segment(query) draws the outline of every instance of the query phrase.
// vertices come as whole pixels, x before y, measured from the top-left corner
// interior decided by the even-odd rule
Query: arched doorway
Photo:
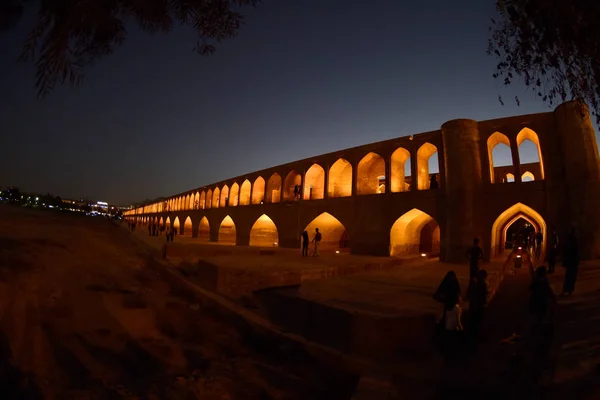
[[[421,254],[434,255],[438,255],[440,250],[440,228],[436,221],[428,214],[418,209],[414,208],[401,216],[394,223],[390,231],[390,256],[406,257]]]
[[[530,207],[522,203],[517,203],[510,207],[500,214],[492,225],[491,240],[491,248],[490,253],[491,257],[495,257],[501,255],[506,248],[506,241],[513,239],[508,236],[509,228],[515,223],[522,219],[529,223],[535,228],[536,232],[542,230],[543,238],[541,254],[546,254],[545,249],[547,237],[547,226],[542,216],[536,211]]]
[[[251,192],[251,184],[249,180],[245,180],[242,184],[240,189],[239,198],[239,205],[242,206],[248,205],[250,204]]]
[[[186,236],[191,237],[193,232],[192,225],[192,221],[190,217],[188,216],[185,220],[184,224],[183,229],[182,235]]]
[[[229,206],[234,207],[238,205],[239,199],[239,186],[237,182],[231,186],[231,189],[229,195]]]
[[[284,181],[283,196],[283,201],[290,201],[294,200],[294,188],[296,185],[301,186],[302,184],[302,178],[300,174],[293,170],[287,174],[287,175]]]
[[[371,152],[364,156],[358,164],[357,169],[357,194],[359,195],[383,193],[385,192],[385,162],[382,157],[375,153]],[[383,186],[383,191],[381,190],[381,186]]]
[[[507,181],[502,176],[505,169],[501,167],[513,166],[512,152],[511,150],[509,137],[497,131],[489,136],[487,142],[488,156],[490,172],[490,179],[491,183],[503,183]]]
[[[221,223],[219,228],[218,237],[218,243],[226,245],[234,245],[237,243],[236,236],[236,228],[234,222],[230,216],[226,216]]]
[[[171,227],[171,222],[170,217],[166,217],[165,224],[166,227],[169,228]]]
[[[426,190],[430,189],[431,175],[439,173],[439,161],[437,153],[438,151],[436,146],[430,143],[425,143],[417,150],[417,180],[418,190]]]
[[[347,160],[340,158],[330,167],[329,171],[328,194],[329,198],[344,197],[352,196],[352,165]]]
[[[228,206],[229,200],[229,187],[226,185],[225,184],[221,190],[221,192],[220,207],[224,207]]]
[[[211,208],[219,208],[220,194],[220,190],[218,187],[214,189],[214,190],[211,203]]]
[[[303,200],[309,200],[324,199],[324,181],[325,175],[324,170],[321,166],[317,164],[313,164],[308,170],[305,175],[305,184],[303,190]]]
[[[260,176],[258,177],[257,177],[252,186],[252,196],[251,203],[254,204],[259,204],[264,203],[265,189],[265,180]]]
[[[280,174],[274,173],[269,179],[266,186],[266,203],[280,203],[282,180]]]
[[[271,218],[264,214],[259,217],[253,225],[250,231],[250,239],[249,244],[250,246],[267,247],[277,247],[279,240],[277,227],[271,219]]]
[[[344,226],[340,221],[330,214],[326,212],[324,212],[311,221],[305,228],[309,235],[309,239],[312,240],[315,235],[315,229],[318,228],[322,236],[322,239],[320,245],[320,252],[346,251],[350,251],[350,239]],[[308,251],[312,252],[312,248]]]
[[[175,217],[173,221],[173,227],[176,231],[178,235],[180,232],[180,221],[178,217]]]
[[[210,241],[210,225],[208,220],[206,216],[204,216],[201,220],[198,227],[198,240],[206,242]]]
[[[391,157],[391,192],[402,192],[410,190],[411,172],[410,152],[406,149],[401,147],[394,151]]]
[[[520,165],[529,164],[539,165],[539,179],[544,180],[545,173],[544,168],[544,164],[538,135],[532,130],[528,128],[523,128],[516,137],[516,142],[519,149]]]

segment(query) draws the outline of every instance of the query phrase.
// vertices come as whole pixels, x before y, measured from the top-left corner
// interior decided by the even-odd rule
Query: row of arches
[[[166,201],[143,207],[140,213],[147,213],[242,206],[254,204],[276,203],[298,199],[313,200],[325,198],[325,194],[330,198],[353,196],[355,190],[355,195],[383,194],[388,190],[395,193],[408,191],[412,189],[421,190],[430,190],[431,176],[439,173],[438,148],[434,145],[427,142],[420,146],[416,153],[416,178],[413,183],[411,153],[401,146],[393,152],[389,160],[390,164],[389,178],[386,174],[386,162],[382,156],[374,152],[367,153],[355,167],[347,159],[339,158],[327,170],[318,163],[312,164],[303,175],[295,170],[289,171],[285,178],[274,172],[267,181],[261,175],[251,182],[247,179],[240,184],[225,185],[170,199]],[[296,186],[300,189],[300,194],[295,193]]]
[[[440,227],[438,223],[433,217],[421,210],[414,208],[396,219],[389,230],[389,255],[403,257],[421,254],[435,255],[440,253]],[[546,223],[540,214],[531,208],[521,203],[517,203],[500,214],[493,224],[491,232],[491,247],[492,257],[501,253],[505,248],[509,228],[519,220],[524,220],[545,234],[547,229]],[[332,251],[349,250],[351,246],[351,238],[346,228],[339,220],[329,213],[324,212],[308,223],[304,229],[308,232],[312,240],[316,227],[322,233],[321,251]],[[261,247],[279,247],[279,231],[273,220],[264,213],[254,223],[251,227],[249,245]],[[237,245],[237,231],[235,223],[230,216],[225,216],[219,225],[217,241],[221,244],[230,245]],[[190,217],[186,218],[182,228],[179,218],[161,217],[157,220],[150,217],[144,217],[143,222],[157,221],[159,225],[172,226],[179,229],[185,235],[191,236],[192,230],[192,222]],[[210,235],[211,229],[209,221],[205,215],[198,224],[197,240],[201,242],[207,242],[211,239]]]
[[[537,178],[543,181],[545,173],[541,148],[537,133],[529,128],[522,128],[513,141],[506,135],[498,131],[489,136],[487,140],[487,150],[489,165],[490,183],[502,183],[515,182],[515,176],[521,177],[520,181],[523,182],[533,181]]]

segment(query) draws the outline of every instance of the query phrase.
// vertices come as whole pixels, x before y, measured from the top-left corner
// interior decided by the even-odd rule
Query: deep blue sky
[[[122,204],[172,194],[252,171],[335,150],[439,128],[444,121],[456,118],[488,119],[550,110],[522,87],[505,89],[492,78],[496,60],[486,54],[489,18],[494,12],[494,0],[370,0],[310,0],[296,1],[266,0],[255,10],[247,12],[247,23],[237,38],[223,43],[212,57],[202,57],[192,52],[196,38],[191,30],[179,29],[168,35],[145,35],[132,25],[127,42],[115,53],[87,71],[87,82],[79,88],[60,87],[42,101],[35,98],[33,66],[15,62],[32,19],[27,17],[15,31],[0,37],[0,147],[0,186],[17,185],[26,190],[46,191],[66,197],[86,197]],[[522,98],[520,108],[511,99],[517,94]],[[506,106],[498,104],[498,93],[504,96]]]

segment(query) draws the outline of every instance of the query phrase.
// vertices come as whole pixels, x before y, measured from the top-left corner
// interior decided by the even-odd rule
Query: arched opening
[[[210,241],[210,225],[208,220],[206,216],[204,216],[201,220],[198,227],[198,240],[206,242]]]
[[[164,226],[165,226],[165,223],[162,217],[160,217],[159,220],[158,225],[159,227]]]
[[[259,204],[264,203],[265,189],[265,180],[260,176],[256,178],[252,187],[252,204]]]
[[[439,171],[439,162],[437,152],[438,151],[436,146],[430,143],[425,143],[417,150],[417,167],[418,173],[417,178],[418,190],[426,190],[430,189],[431,176],[436,174],[436,180],[439,185],[439,181],[437,178],[437,174]]]
[[[520,219],[524,219],[532,225],[537,231],[541,231],[543,235],[543,240],[541,254],[545,254],[546,237],[547,227],[545,222],[540,214],[530,207],[522,203],[517,203],[500,214],[493,224],[492,228],[491,243],[491,257],[499,256],[506,248],[506,242],[513,239],[508,237],[507,233],[512,224]]]
[[[196,192],[194,196],[193,210],[194,209],[199,209],[199,205],[200,197],[199,192]]]
[[[267,247],[277,247],[279,240],[277,227],[271,219],[271,218],[264,214],[258,218],[251,228],[249,246]]]
[[[166,217],[165,224],[166,227],[171,227],[171,222],[170,217]]]
[[[402,192],[410,190],[411,168],[410,157],[410,152],[401,147],[394,151],[391,157],[391,192]]]
[[[309,200],[324,199],[324,179],[325,175],[324,170],[321,166],[317,164],[313,164],[307,171],[305,177],[305,183],[303,193],[303,200]]]
[[[236,181],[232,186],[229,195],[229,206],[233,207],[238,206],[239,202],[239,186]]]
[[[207,193],[206,200],[206,208],[208,209],[212,208],[212,200],[213,196],[212,189],[209,189]]]
[[[528,182],[535,181],[535,177],[533,173],[529,171],[527,171],[522,175],[521,180],[523,182]]]
[[[214,189],[212,200],[212,208],[219,208],[220,196],[220,190],[218,187]]]
[[[532,164],[532,168],[536,163],[539,167],[539,179],[544,180],[545,173],[542,154],[538,135],[532,130],[528,128],[523,128],[517,136],[516,141],[519,151],[519,158],[521,166]]]
[[[347,160],[340,158],[331,166],[329,170],[328,193],[328,197],[332,198],[343,197],[347,197],[352,195],[352,165]]]
[[[390,256],[406,257],[421,254],[434,255],[438,255],[440,250],[440,228],[436,221],[428,214],[418,209],[414,208],[397,219],[394,223],[390,231]]]
[[[180,233],[180,222],[178,217],[175,217],[173,221],[173,228],[175,228],[177,233]]]
[[[375,153],[370,152],[364,156],[358,164],[357,169],[357,195],[374,194],[379,193],[382,184],[385,192],[385,162],[382,157]]]
[[[315,229],[318,228],[321,234],[320,252],[325,251],[336,251],[345,250],[349,251],[350,247],[350,240],[344,225],[332,215],[326,212],[324,212],[311,221],[305,228],[309,235],[311,242],[315,235]]]
[[[192,223],[192,221],[190,217],[188,216],[185,220],[184,224],[183,229],[182,235],[186,236],[191,237],[193,232]]]
[[[274,173],[269,179],[267,183],[266,192],[266,203],[280,203],[282,180],[280,174]]]
[[[220,201],[220,207],[225,207],[228,205],[229,197],[229,187],[226,185],[225,184],[221,190]]]
[[[511,151],[509,138],[505,135],[499,132],[495,132],[487,139],[487,145],[490,173],[490,179],[491,183],[504,183],[505,181],[504,177],[506,172],[506,168],[499,168],[502,167],[513,167],[512,153]]]
[[[200,201],[200,207],[201,209],[205,209],[206,207],[206,195],[205,191],[203,191],[201,192]]]
[[[297,185],[301,187],[302,183],[302,178],[300,174],[293,170],[287,174],[287,175],[284,181],[283,198],[284,201],[290,201],[294,200],[294,187]]]
[[[230,216],[226,216],[221,223],[219,228],[218,237],[218,242],[221,244],[231,245],[235,245],[237,241],[236,238],[236,228],[234,222]]]
[[[242,206],[249,205],[250,203],[251,189],[251,184],[249,180],[246,180],[242,183],[239,196],[239,205]]]
[[[511,173],[507,173],[505,178],[507,183],[515,182],[515,179],[513,174]]]

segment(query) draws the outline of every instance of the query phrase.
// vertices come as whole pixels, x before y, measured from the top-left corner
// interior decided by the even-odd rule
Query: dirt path
[[[228,324],[212,313],[187,300],[174,291],[146,266],[146,259],[131,243],[122,229],[105,220],[23,209],[10,206],[0,206],[0,340],[0,390],[11,398],[84,399],[90,398],[205,399],[285,399],[348,398],[339,388],[346,387],[348,376],[326,369],[299,348],[248,333]]]

